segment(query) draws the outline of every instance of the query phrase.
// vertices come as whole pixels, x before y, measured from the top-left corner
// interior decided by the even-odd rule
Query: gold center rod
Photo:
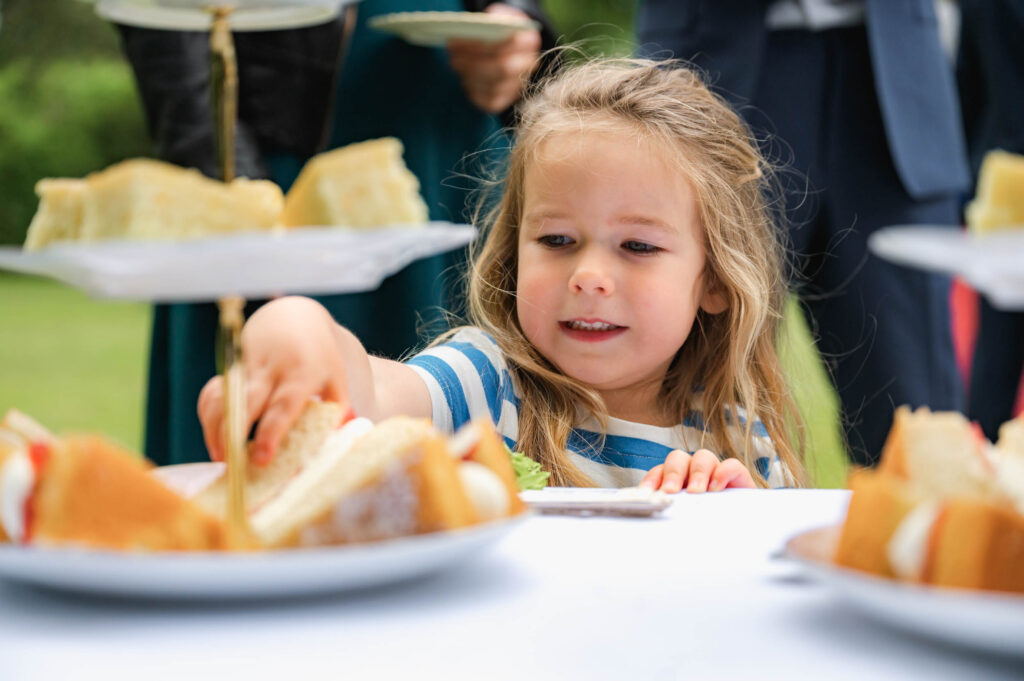
[[[224,432],[228,477],[228,499],[227,518],[234,548],[244,548],[251,545],[245,500],[245,490],[247,459],[245,423],[246,425],[246,392],[240,340],[243,321],[244,298],[235,296],[223,298],[218,301],[224,360]],[[211,67],[211,83],[218,157],[223,181],[229,182],[235,178],[235,130],[237,115],[237,97],[238,85],[236,56],[228,19],[233,8],[227,7],[212,8],[213,20],[210,39]]]

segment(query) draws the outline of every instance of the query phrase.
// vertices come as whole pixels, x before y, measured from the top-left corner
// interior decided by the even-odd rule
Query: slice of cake
[[[422,224],[428,220],[428,208],[419,194],[419,183],[415,175],[407,169],[402,158],[402,144],[397,138],[388,137],[353,144],[315,156],[306,163],[285,199],[282,223],[292,227],[326,225],[343,226],[360,228],[402,224]]]
[[[84,198],[87,191],[87,181],[80,179],[56,178],[40,180],[36,185],[35,190],[40,199],[39,207],[30,224],[24,245],[26,251],[36,250],[54,242],[78,240],[81,228]]]
[[[981,166],[975,199],[969,203],[965,211],[966,223],[972,232],[982,234],[1011,229],[1024,229],[1024,156],[999,150],[994,150],[986,154]]]
[[[277,225],[284,202],[280,187],[269,181],[240,178],[226,184],[206,177],[197,171],[150,159],[131,159],[89,175],[84,180],[46,179],[37,183],[36,190],[40,198],[40,206],[29,228],[25,244],[27,250],[39,249],[51,243],[70,240],[88,242],[109,239],[186,239],[242,231],[269,229]]]

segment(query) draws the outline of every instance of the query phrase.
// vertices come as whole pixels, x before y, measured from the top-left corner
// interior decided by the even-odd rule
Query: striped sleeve
[[[458,332],[445,343],[431,347],[411,358],[405,363],[418,373],[427,385],[431,400],[433,421],[436,427],[445,432],[452,432],[471,419],[487,416],[497,425],[515,418],[515,407],[517,403],[503,356],[493,339],[478,328],[466,327]],[[499,431],[507,435],[509,428],[499,426]]]

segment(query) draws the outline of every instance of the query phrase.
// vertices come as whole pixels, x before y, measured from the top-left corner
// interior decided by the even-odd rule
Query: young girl
[[[282,437],[310,397],[348,401],[356,413],[378,420],[398,413],[431,418],[440,429],[451,431],[475,416],[490,416],[509,444],[541,462],[555,485],[647,486],[671,492],[801,484],[804,470],[789,436],[798,424],[774,347],[786,292],[780,242],[766,201],[768,169],[739,117],[691,71],[638,60],[598,61],[568,69],[548,82],[523,106],[502,199],[486,218],[487,238],[475,258],[469,281],[469,326],[454,330],[404,364],[368,356],[359,341],[312,300],[286,297],[261,308],[246,324],[242,339],[248,377],[249,424],[259,419],[253,455],[257,463],[269,461]],[[199,411],[208,448],[214,458],[221,458],[222,383],[214,377],[200,395]]]

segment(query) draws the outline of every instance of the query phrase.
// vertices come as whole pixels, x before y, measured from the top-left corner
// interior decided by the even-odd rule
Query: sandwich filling
[[[449,449],[453,456],[460,461],[458,472],[460,480],[481,520],[492,520],[508,515],[512,506],[508,490],[496,473],[486,466],[469,460],[480,441],[481,435],[476,424],[470,423],[458,430],[449,440]]]
[[[509,514],[511,501],[504,483],[492,470],[481,464],[470,461],[462,461],[458,467],[458,476],[475,510],[482,521],[492,520],[503,517]]]
[[[22,450],[11,455],[0,469],[0,524],[7,535],[15,543],[23,542],[27,536],[27,526],[28,504],[35,481],[35,470],[27,454]]]
[[[924,576],[932,532],[941,511],[940,503],[932,500],[920,504],[910,511],[897,528],[889,542],[887,549],[888,560],[895,574],[901,578],[911,580],[921,580]]]
[[[996,472],[995,480],[999,493],[1014,505],[1018,513],[1024,514],[1024,457],[1002,453],[998,453],[994,461]]]
[[[13,452],[0,468],[0,525],[8,537],[15,543],[26,543],[31,537],[32,514],[31,501],[39,477],[39,473],[49,453],[49,447],[41,443],[32,443],[27,451],[23,449]]]

